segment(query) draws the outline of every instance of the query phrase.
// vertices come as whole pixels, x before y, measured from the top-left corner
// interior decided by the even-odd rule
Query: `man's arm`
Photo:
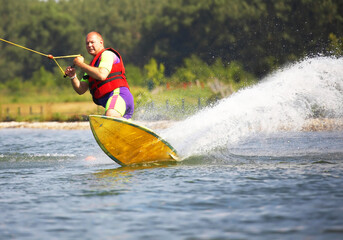
[[[88,89],[88,83],[83,81],[80,81],[77,77],[76,75],[75,78],[71,79],[71,82],[73,87],[75,91],[76,92],[80,95],[84,94]]]
[[[71,78],[71,82],[74,90],[80,95],[84,94],[88,89],[88,82],[80,81],[77,76],[76,73],[76,71],[74,67],[68,66],[65,72],[65,74]]]
[[[85,63],[84,62],[84,58],[82,57],[78,57],[74,59],[74,64],[80,68],[90,76],[96,79],[101,80],[105,80],[107,77],[109,73],[109,71],[105,68],[99,67],[101,68],[91,66]]]
[[[82,57],[78,57],[74,59],[74,64],[78,66],[89,75],[94,78],[98,80],[105,80],[108,76],[111,70],[114,63],[114,62],[119,60],[117,56],[116,56],[114,52],[107,50],[103,52],[101,56],[101,60],[98,67],[94,67],[84,63],[84,58]]]

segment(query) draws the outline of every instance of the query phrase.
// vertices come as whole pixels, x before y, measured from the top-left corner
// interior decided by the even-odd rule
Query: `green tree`
[[[168,75],[182,64],[182,60],[195,54],[207,63],[211,64],[219,57],[225,62],[237,61],[242,62],[245,69],[259,76],[265,75],[276,67],[289,61],[293,61],[309,54],[322,53],[329,43],[328,37],[331,32],[339,37],[343,35],[342,1],[336,0],[319,1],[315,0],[270,0],[266,1],[258,0],[217,0],[213,1],[199,0],[177,0],[164,7],[161,14],[147,19],[144,23],[142,32],[143,36],[139,46],[142,55],[156,58],[157,61],[165,63]]]
[[[143,74],[140,68],[131,64],[126,64],[125,67],[125,74],[130,85],[138,86],[142,86],[143,87],[145,83],[144,80]]]
[[[38,89],[46,89],[55,87],[57,85],[53,78],[55,78],[52,72],[45,70],[45,69],[42,65],[39,70],[35,71],[32,76],[31,81],[33,84],[33,85],[38,87]]]
[[[327,50],[333,55],[339,57],[343,56],[343,37],[339,38],[334,34],[332,32],[329,36],[330,43]]]
[[[41,52],[55,56],[82,53],[86,58],[86,62],[91,60],[85,49],[84,38],[89,31],[97,31],[103,34],[106,46],[115,48],[121,53],[126,64],[131,64],[139,67],[143,70],[148,61],[153,58],[165,67],[163,74],[170,76],[177,72],[182,81],[190,81],[208,79],[219,69],[218,62],[229,63],[237,62],[243,70],[260,77],[288,61],[293,61],[311,54],[331,54],[334,46],[338,46],[343,34],[343,2],[339,0],[227,0],[177,0],[173,1],[161,0],[118,0],[114,1],[104,0],[11,0],[0,0],[0,37]],[[45,70],[56,73],[56,65],[52,60],[4,43],[0,43],[0,83],[4,83],[18,77],[24,81],[32,80],[32,74],[43,66]],[[59,60],[63,68],[71,63],[71,59]],[[143,84],[134,76],[134,84]],[[131,68],[138,75],[137,68]],[[201,61],[196,60],[193,55]]]
[[[149,81],[153,85],[148,88],[152,89],[151,88],[159,86],[165,83],[165,77],[164,73],[165,69],[164,65],[162,63],[158,64],[156,60],[153,57],[149,62],[149,63],[144,66],[146,77],[149,85]]]

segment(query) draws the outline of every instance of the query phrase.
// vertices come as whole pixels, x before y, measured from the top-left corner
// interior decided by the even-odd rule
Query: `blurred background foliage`
[[[92,59],[85,50],[85,35],[91,31],[98,31],[103,35],[106,46],[115,48],[121,53],[125,63],[128,80],[131,86],[137,87],[136,96],[139,102],[147,99],[144,89],[152,90],[162,86],[173,87],[186,84],[195,84],[202,87],[209,87],[222,96],[254,83],[281,65],[313,55],[326,55],[343,56],[343,1],[339,0],[199,0],[112,0],[0,0],[0,37],[35,50],[56,56],[82,53],[88,62]],[[72,91],[69,82],[63,78],[55,63],[49,59],[2,42],[0,42],[0,90],[2,95],[10,94],[15,95],[56,94],[60,92]],[[58,61],[64,67],[71,64],[72,59]]]

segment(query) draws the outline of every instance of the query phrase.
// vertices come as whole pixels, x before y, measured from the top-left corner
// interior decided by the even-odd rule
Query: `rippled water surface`
[[[121,167],[104,155],[97,145],[90,132],[86,130],[50,130],[9,129],[0,131],[0,213],[0,239],[7,239],[343,239],[343,132],[287,133],[268,135],[255,135],[227,149],[218,149],[206,155],[191,157],[173,166],[125,168]]]
[[[120,167],[103,153],[88,130],[50,130],[6,129],[0,130],[0,239],[220,239],[338,239],[343,239],[343,132],[338,130],[310,132],[303,131],[303,127],[314,117],[343,119],[343,58],[314,58],[293,64],[277,71],[256,85],[238,92],[208,108],[159,132],[177,151],[184,160],[174,165],[162,166]]]

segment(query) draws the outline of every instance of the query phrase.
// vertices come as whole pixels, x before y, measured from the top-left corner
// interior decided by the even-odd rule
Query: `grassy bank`
[[[0,121],[79,121],[86,120],[88,115],[93,114],[104,114],[104,108],[95,105],[92,101],[91,95],[88,93],[80,96],[71,89],[67,88],[57,89],[29,89],[29,91],[22,90],[14,93],[7,89],[1,91],[0,102]],[[194,113],[209,103],[213,97],[212,91],[208,87],[189,86],[185,87],[176,87],[169,89],[162,87],[149,91],[145,88],[135,87],[131,88],[135,101],[135,110],[134,119],[141,120],[182,119]]]

